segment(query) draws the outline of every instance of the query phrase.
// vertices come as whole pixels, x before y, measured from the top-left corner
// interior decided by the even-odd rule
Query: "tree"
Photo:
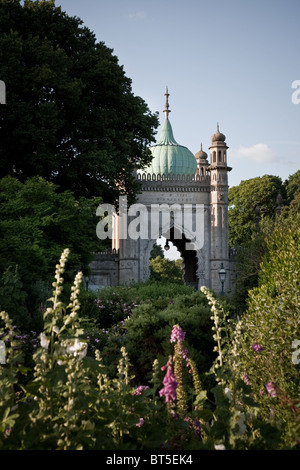
[[[279,191],[284,198],[284,187],[281,178],[276,176],[266,175],[262,177],[258,177],[241,182],[238,186],[233,187],[229,189],[229,236],[230,246],[235,247],[240,246],[252,239],[256,229],[255,224],[255,218],[258,214],[255,213],[255,208],[259,206],[259,216],[261,220],[269,217],[274,218],[276,214],[276,201]]]
[[[267,176],[242,182],[238,187],[234,188],[230,195],[231,201],[235,201],[235,205],[229,210],[230,222],[231,240],[238,240],[240,245],[237,251],[236,264],[236,274],[235,291],[231,299],[240,313],[247,309],[248,292],[258,286],[262,260],[268,251],[268,241],[275,229],[286,230],[281,226],[284,221],[286,227],[299,224],[300,204],[300,170],[286,179],[280,190],[281,202],[275,194],[280,182],[278,177]],[[254,221],[255,213],[253,212],[251,221],[251,208],[255,200],[259,202],[261,217],[259,224],[259,231],[256,230]],[[243,225],[248,228],[248,232],[243,230]],[[262,193],[265,187],[265,195]],[[243,233],[243,238],[239,233]]]
[[[180,259],[174,260],[170,260],[166,258],[162,258],[160,255],[150,260],[150,269],[151,273],[150,275],[150,279],[156,281],[166,281],[170,282],[183,283],[183,275],[182,260]]]
[[[76,200],[74,196],[70,191],[58,192],[58,188],[52,183],[46,181],[39,177],[33,177],[23,183],[15,178],[9,176],[0,180],[0,272],[3,273],[2,280],[0,275],[0,290],[12,276],[16,269],[14,284],[21,281],[23,290],[27,294],[26,303],[29,312],[34,308],[43,285],[51,288],[53,266],[65,248],[69,248],[71,252],[66,275],[66,281],[73,279],[75,272],[80,271],[87,275],[89,268],[89,264],[92,260],[92,252],[99,250],[100,242],[96,236],[96,208],[100,201],[96,198],[88,200],[83,198]]]
[[[288,205],[284,207],[283,214],[287,217],[289,217],[293,219],[299,215],[300,211],[300,170],[289,177],[284,183],[286,192],[287,203]]]
[[[154,259],[159,256],[159,257],[164,258],[164,253],[162,247],[156,243],[155,243],[152,250],[150,254],[150,260]]]
[[[19,0],[0,0],[0,49],[1,79],[6,83],[7,105],[1,106],[0,127],[0,176],[13,175],[24,181],[29,177],[38,175],[60,186],[61,190],[70,190],[77,196],[87,197],[105,195],[105,202],[113,202],[121,189],[133,200],[139,186],[133,175],[134,168],[147,164],[152,158],[148,148],[154,138],[154,131],[158,125],[158,114],[152,114],[143,99],[133,95],[130,81],[112,50],[105,46],[104,42],[97,42],[94,33],[84,26],[79,18],[69,16],[55,5],[55,0],[25,1],[23,6]]]

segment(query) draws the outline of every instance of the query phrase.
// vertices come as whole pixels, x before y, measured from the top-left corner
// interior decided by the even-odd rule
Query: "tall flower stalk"
[[[214,332],[213,337],[217,345],[214,347],[214,351],[218,353],[213,368],[216,376],[216,380],[224,385],[225,384],[224,379],[220,378],[217,370],[222,368],[224,364],[224,359],[223,346],[225,341],[222,336],[222,332],[226,329],[223,327],[225,320],[225,314],[218,302],[215,298],[210,290],[202,285],[201,290],[205,295],[211,308],[212,315],[210,320],[213,320],[214,324],[212,327],[212,331]],[[220,316],[223,315],[223,318]]]
[[[177,407],[179,416],[183,417],[187,415],[188,408],[187,401],[187,396],[184,384],[184,361],[189,366],[188,360],[188,356],[187,349],[183,347],[183,342],[185,338],[185,333],[179,325],[174,325],[172,331],[170,341],[175,343],[174,348],[174,373],[176,378],[177,384]]]

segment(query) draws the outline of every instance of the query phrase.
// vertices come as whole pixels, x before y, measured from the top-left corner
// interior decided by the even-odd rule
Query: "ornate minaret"
[[[226,137],[219,130],[219,124],[217,124],[217,132],[212,136],[210,150],[211,162],[210,166],[211,188],[211,288],[217,292],[221,292],[221,283],[219,277],[219,270],[223,267],[227,273],[224,289],[225,293],[230,280],[229,263],[228,221],[228,171],[232,170],[227,165],[227,151],[228,147],[225,141]]]

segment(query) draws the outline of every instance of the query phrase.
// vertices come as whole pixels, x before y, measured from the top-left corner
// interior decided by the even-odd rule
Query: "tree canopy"
[[[55,5],[55,0],[25,1],[23,6],[19,0],[0,0],[0,77],[6,83],[7,105],[1,107],[0,124],[0,176],[13,175],[24,181],[29,177],[37,175],[57,184],[63,190],[72,190],[75,195],[88,197],[105,195],[106,203],[114,200],[121,189],[133,198],[138,190],[137,182],[133,175],[133,169],[146,164],[152,159],[148,148],[153,139],[158,123],[157,113],[151,113],[143,99],[133,94],[131,84],[117,58],[104,42],[97,42],[94,33],[84,26],[79,18],[69,16]]]
[[[69,248],[71,252],[68,267],[65,276],[66,281],[72,281],[75,272],[82,271],[86,275],[89,271],[89,264],[92,260],[94,251],[100,250],[101,244],[95,233],[96,219],[96,208],[99,203],[97,199],[76,198],[70,191],[58,192],[58,188],[52,183],[46,181],[40,177],[33,177],[28,179],[23,183],[10,176],[0,179],[0,307],[6,309],[7,301],[11,301],[15,294],[13,290],[16,285],[22,285],[26,307],[31,315],[36,307],[36,302],[44,300],[40,298],[47,288],[51,287],[54,267],[64,248]]]
[[[239,186],[234,187],[229,190],[229,219],[230,241],[231,246],[237,247],[235,293],[232,298],[239,311],[243,312],[247,307],[248,292],[258,285],[262,261],[267,254],[270,246],[269,240],[274,230],[285,232],[289,228],[293,226],[297,231],[299,227],[300,201],[300,170],[293,174],[283,183],[279,177],[267,175],[257,178],[242,181]],[[259,206],[259,214],[255,210],[255,206]],[[259,216],[257,223],[254,219]]]
[[[229,189],[229,241],[231,247],[241,246],[251,239],[256,230],[255,217],[262,219],[269,217],[274,217],[276,213],[277,202],[277,197],[279,193],[284,193],[284,186],[280,177],[269,175],[262,176],[243,181],[239,185]],[[259,207],[259,212],[257,215],[254,208]]]

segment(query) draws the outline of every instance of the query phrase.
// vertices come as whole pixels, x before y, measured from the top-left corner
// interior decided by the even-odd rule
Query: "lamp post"
[[[166,240],[166,245],[165,243],[164,249],[167,251],[170,249],[169,242],[170,241]]]
[[[222,286],[221,295],[224,295],[224,285],[226,278],[226,270],[224,268],[223,263],[221,263],[221,270],[220,268],[218,275],[219,273],[219,278]]]

